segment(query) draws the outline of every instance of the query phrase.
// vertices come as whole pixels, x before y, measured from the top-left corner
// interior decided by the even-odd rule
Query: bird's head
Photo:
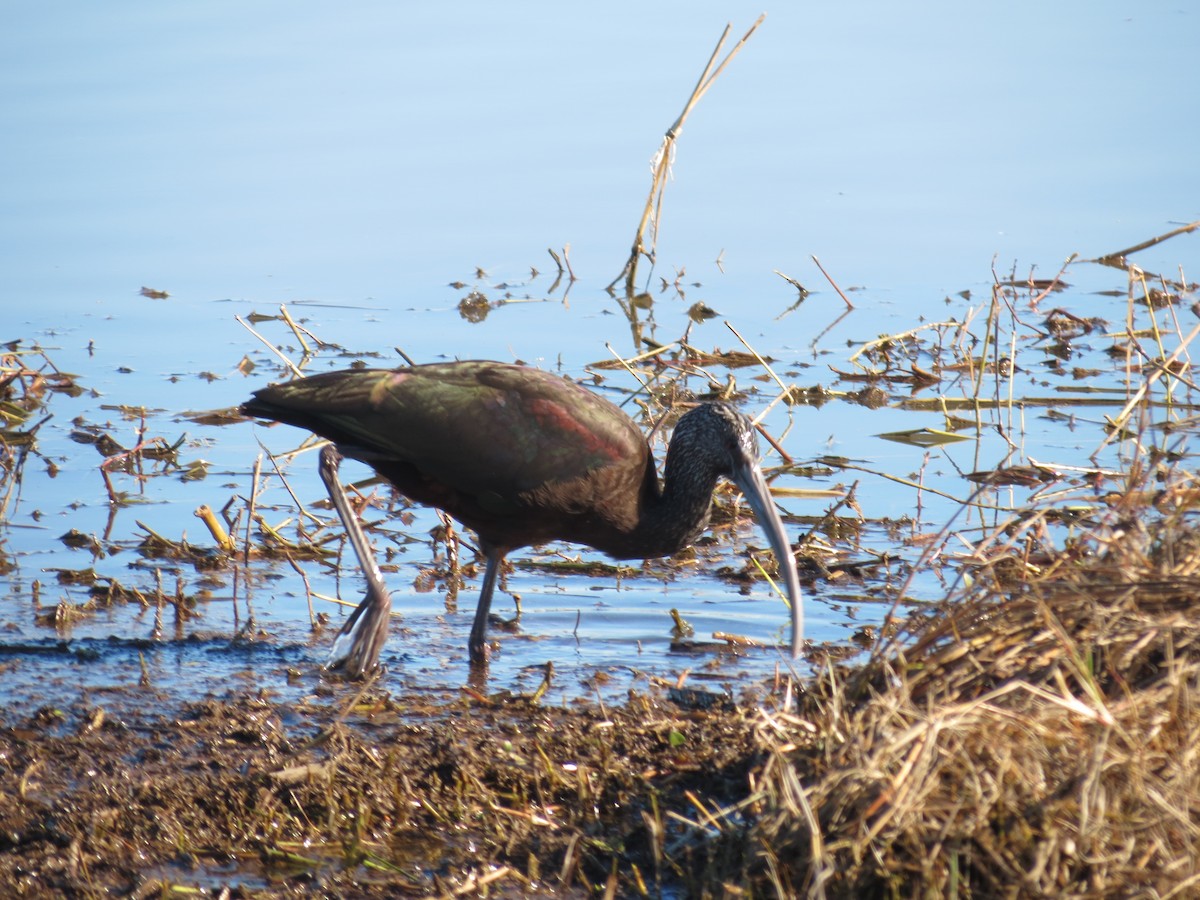
[[[727,477],[739,487],[766,535],[777,560],[792,609],[792,655],[797,658],[801,651],[803,628],[801,597],[798,575],[787,535],[760,466],[758,441],[753,422],[729,404],[717,402],[703,404],[686,413],[677,423],[669,447],[665,473],[668,490],[676,478],[681,483],[689,483],[694,491],[706,483],[709,494],[718,475]]]
[[[742,475],[750,468],[758,469],[759,448],[754,426],[748,418],[729,404],[721,402],[709,402],[695,407],[680,418],[674,430],[671,443],[671,452],[681,456],[681,461],[687,466],[727,477],[740,484]]]

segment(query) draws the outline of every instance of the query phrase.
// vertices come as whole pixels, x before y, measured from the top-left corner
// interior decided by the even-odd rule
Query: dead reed
[[[677,139],[689,114],[702,97],[715,82],[725,67],[740,50],[766,17],[762,14],[719,64],[718,58],[733,26],[727,25],[680,115],[666,132],[652,162],[653,175],[651,188],[641,215],[629,257],[622,271],[607,288],[611,292],[618,282],[624,281],[624,297],[634,298],[638,263],[643,256],[654,263],[654,250],[661,221],[665,188],[674,159]]]
[[[1151,289],[1131,290],[1127,353],[1161,363],[1128,367],[1127,399],[1092,458],[1119,441],[1119,468],[1056,469],[1032,465],[1027,483],[1016,479],[1016,467],[995,469],[991,481],[1033,488],[1030,501],[1008,510],[957,557],[961,581],[940,604],[909,619],[858,668],[827,661],[805,685],[795,707],[759,710],[756,741],[761,757],[748,776],[749,794],[717,815],[719,836],[689,846],[694,893],[794,897],[1200,897],[1200,712],[1194,700],[1200,684],[1200,516],[1200,486],[1183,445],[1192,427],[1188,350],[1196,330],[1133,327],[1138,308],[1151,309]],[[975,392],[995,410],[1025,403],[1002,402],[1004,366],[994,364],[975,371],[996,373],[996,385]],[[980,362],[1000,352],[992,313]],[[1054,287],[1049,283],[1036,289],[1031,308]],[[935,552],[945,559],[954,555],[942,541]],[[996,297],[1004,301],[1008,285],[998,281]],[[964,476],[985,485],[984,472]]]

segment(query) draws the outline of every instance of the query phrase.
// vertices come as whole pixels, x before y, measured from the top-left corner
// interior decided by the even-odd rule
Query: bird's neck
[[[655,480],[653,490],[644,495],[641,511],[633,541],[640,549],[638,554],[646,558],[671,555],[692,544],[708,526],[713,493],[718,477],[716,473],[693,465],[687,465],[669,451],[664,470],[664,477],[661,489]]]

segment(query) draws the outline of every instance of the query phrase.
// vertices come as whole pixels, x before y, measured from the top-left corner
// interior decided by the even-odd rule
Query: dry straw
[[[652,185],[637,228],[630,255],[623,270],[608,287],[609,291],[624,278],[626,297],[634,296],[638,263],[642,256],[654,263],[654,251],[662,215],[665,188],[675,153],[676,142],[691,111],[720,75],[726,66],[741,49],[765,18],[763,13],[719,64],[718,59],[733,26],[727,25],[680,115],[667,131],[652,161]]]
[[[720,839],[694,849],[695,889],[715,895],[715,885],[750,887],[756,895],[827,897],[1200,897],[1200,631],[1200,593],[1200,483],[1179,444],[1193,405],[1176,396],[1191,387],[1186,351],[1195,334],[1174,330],[1175,351],[1165,348],[1166,333],[1155,332],[1160,365],[1148,365],[1128,383],[1129,400],[1118,417],[1122,470],[1077,470],[975,539],[970,555],[958,557],[963,583],[936,607],[911,619],[863,666],[850,669],[829,661],[792,708],[758,711],[757,741],[763,757],[751,775],[751,794],[723,821]],[[1169,407],[1174,420],[1152,424]]]

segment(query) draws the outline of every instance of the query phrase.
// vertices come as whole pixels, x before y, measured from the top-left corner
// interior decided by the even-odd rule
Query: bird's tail
[[[376,668],[383,647],[388,636],[391,602],[390,593],[369,591],[363,600],[347,620],[335,640],[325,667],[331,670],[339,670],[351,678],[361,678]]]

